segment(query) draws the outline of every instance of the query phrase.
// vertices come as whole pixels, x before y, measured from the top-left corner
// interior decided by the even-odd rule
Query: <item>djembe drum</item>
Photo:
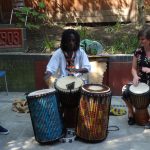
[[[78,107],[81,94],[80,90],[82,85],[83,85],[83,81],[79,78],[72,76],[67,76],[59,79],[55,82],[55,87],[58,93],[58,97],[61,103],[62,107],[62,111],[64,123],[66,128],[75,128],[77,121],[77,119]]]
[[[139,86],[130,85],[129,90],[129,99],[131,103],[135,108],[135,114],[134,112],[135,118],[136,123],[140,125],[144,125],[148,122],[149,116],[148,109],[147,109],[150,102],[150,89],[148,85],[144,83],[143,84],[142,82],[137,85]]]
[[[96,84],[84,84],[81,90],[81,97],[79,107],[78,119],[77,123],[76,134],[79,138],[88,142],[98,142],[104,140],[107,136],[107,131],[109,119],[109,115],[111,100],[111,93],[110,88],[104,85]]]
[[[45,90],[41,90],[30,93],[27,96],[27,100],[31,118],[33,128],[34,132],[35,138],[38,142],[42,144],[45,143],[49,143],[54,142],[63,137],[64,133],[64,128],[62,122],[62,118],[59,111],[59,107],[56,95],[56,90],[54,89],[43,89]]]

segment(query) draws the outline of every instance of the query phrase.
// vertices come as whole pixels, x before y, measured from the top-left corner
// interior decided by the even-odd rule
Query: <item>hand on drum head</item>
[[[133,79],[133,84],[134,86],[138,86],[140,78],[139,76],[135,76]]]

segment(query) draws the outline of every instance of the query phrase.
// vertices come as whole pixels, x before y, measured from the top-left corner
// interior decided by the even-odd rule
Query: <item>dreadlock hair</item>
[[[61,46],[62,51],[67,51],[68,49],[68,42],[70,38],[70,37],[72,33],[75,37],[75,41],[76,39],[75,44],[75,51],[77,51],[80,45],[80,36],[77,31],[76,31],[73,29],[69,29],[65,30],[62,34],[61,43],[60,48]]]

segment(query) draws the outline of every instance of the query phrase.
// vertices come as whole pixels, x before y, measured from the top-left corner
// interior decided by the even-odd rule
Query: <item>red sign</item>
[[[10,28],[5,29],[7,28],[3,29],[0,29],[0,48],[22,48],[23,44],[22,45],[23,41],[23,38],[22,29]]]

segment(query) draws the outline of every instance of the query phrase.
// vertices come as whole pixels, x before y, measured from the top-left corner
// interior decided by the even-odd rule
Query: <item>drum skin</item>
[[[77,123],[76,134],[78,138],[91,143],[95,142],[99,142],[105,139],[106,139],[107,135],[108,124],[109,120],[109,115],[111,100],[111,92],[108,86],[97,84],[86,84],[82,87],[81,91],[82,95],[81,96],[79,107],[78,119]],[[101,90],[90,90],[90,88],[88,88],[93,86],[96,87],[100,87],[103,89]]]
[[[41,93],[38,95],[38,94],[35,95],[31,93],[27,96],[27,100],[31,118],[33,128],[34,132],[35,138],[38,142],[42,144],[55,142],[63,136],[64,136],[64,128],[62,122],[62,117],[59,111],[58,103],[55,90],[51,91],[48,90],[50,89],[46,89],[46,93],[44,90],[41,90],[37,91],[37,93]],[[44,94],[42,94],[43,92],[45,93]],[[33,93],[36,93],[36,91],[35,92]]]
[[[130,85],[129,90],[129,100],[131,104],[135,107],[134,115],[136,123],[139,125],[144,125],[148,122],[149,118],[149,116],[148,109],[147,109],[150,102],[150,93],[149,86],[147,84],[143,83],[139,83],[138,87],[134,87],[133,85]],[[140,90],[141,87],[141,92]]]

